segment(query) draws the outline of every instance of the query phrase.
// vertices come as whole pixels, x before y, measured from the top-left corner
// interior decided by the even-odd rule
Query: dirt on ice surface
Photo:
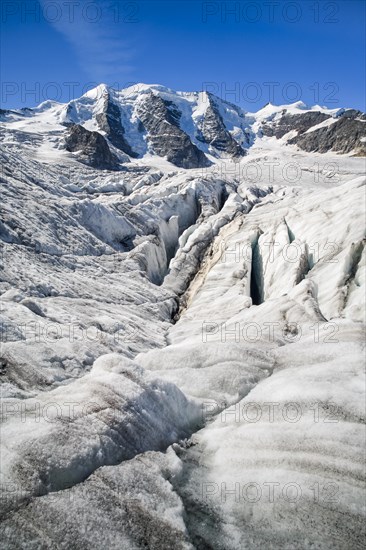
[[[45,163],[25,146],[20,160],[10,134],[2,145],[1,298],[1,536],[2,548],[235,549],[362,549],[364,541],[365,509],[363,450],[365,442],[364,419],[365,212],[364,159],[345,156],[306,154],[289,145],[285,151],[270,138],[260,139],[240,162],[218,162],[209,168],[181,170],[163,160],[136,159],[120,172],[97,171],[55,151],[53,162]],[[294,175],[294,166],[300,167],[301,177]]]

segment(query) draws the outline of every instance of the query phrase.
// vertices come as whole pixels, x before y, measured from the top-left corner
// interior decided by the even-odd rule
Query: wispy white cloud
[[[119,2],[112,2],[108,0],[100,0],[92,2],[88,0],[80,0],[76,3],[59,1],[59,17],[45,17],[49,22],[73,47],[78,60],[84,72],[95,82],[123,82],[133,77],[134,67],[134,62],[137,52],[139,19],[138,18],[138,3],[130,2],[130,11],[123,10],[123,5]],[[39,0],[45,14],[49,3],[49,0]]]

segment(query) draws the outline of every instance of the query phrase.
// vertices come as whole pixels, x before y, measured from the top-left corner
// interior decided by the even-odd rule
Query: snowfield
[[[105,101],[103,85],[67,105],[44,103],[31,114],[15,112],[2,115],[0,144],[2,200],[0,227],[1,251],[1,360],[0,530],[3,548],[226,549],[351,550],[364,548],[366,522],[364,473],[365,421],[365,158],[348,154],[305,152],[287,141],[294,135],[265,135],[266,124],[277,130],[284,110],[290,115],[320,113],[330,118],[314,122],[313,132],[334,126],[342,112],[301,105],[269,106],[253,114],[215,99],[209,105],[202,94],[177,93],[157,85],[115,92],[125,133],[136,156],[118,151],[107,131],[102,134],[121,163],[119,170],[102,170],[79,161],[81,157],[64,149],[65,123],[80,124],[91,132],[98,132]],[[164,123],[180,111],[180,129],[212,164],[190,169],[181,168],[156,152],[156,135],[138,130],[138,120],[150,94],[171,110]],[[197,129],[207,136],[220,131],[220,140],[200,141]],[[222,142],[235,158],[224,156]],[[246,153],[235,156],[239,145]]]

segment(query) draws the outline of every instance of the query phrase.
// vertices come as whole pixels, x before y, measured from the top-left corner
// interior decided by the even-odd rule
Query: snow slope
[[[299,105],[265,108],[258,114],[243,114],[239,108],[212,99],[221,117],[228,132],[244,143],[247,154],[234,161],[195,138],[209,104],[203,94],[176,93],[162,86],[144,86],[115,93],[114,100],[123,106],[126,133],[138,154],[116,172],[84,166],[61,146],[65,116],[93,131],[104,107],[103,86],[72,102],[72,109],[59,104],[45,104],[31,113],[3,114],[0,152],[2,165],[1,250],[1,443],[0,447],[1,537],[4,548],[199,548],[338,549],[363,547],[365,518],[363,452],[364,445],[365,211],[365,163],[362,157],[302,152],[284,138],[259,134],[264,121],[280,120],[282,133],[288,123],[278,113],[319,112],[337,118],[339,113]],[[214,164],[186,171],[147,150],[146,134],[137,129],[138,108],[152,92],[179,107],[182,129]],[[225,132],[217,121],[208,130]],[[219,139],[232,146],[225,133]]]
[[[269,139],[273,142],[279,141],[296,151],[299,138],[305,138],[305,150],[316,151],[321,142],[322,153],[330,151],[347,153],[353,155],[364,154],[363,141],[365,137],[365,114],[351,109],[329,109],[316,105],[310,108],[301,102],[278,106],[268,104],[256,113],[247,113],[237,106],[207,92],[177,92],[160,85],[137,84],[119,91],[102,84],[66,104],[46,100],[36,108],[0,112],[0,126],[5,142],[31,146],[37,157],[44,161],[52,162],[58,159],[63,163],[73,158],[80,161],[80,155],[68,149],[66,143],[67,132],[71,125],[80,125],[90,132],[96,131],[106,138],[109,147],[122,165],[131,161],[135,163],[142,159],[145,164],[157,157],[165,158],[175,166],[182,167],[176,156],[169,154],[174,147],[186,147],[202,156],[197,160],[190,160],[191,165],[185,167],[195,168],[218,162],[222,159],[239,159],[247,154],[251,147]],[[346,142],[337,138],[340,131],[345,135]],[[158,130],[156,135],[154,128],[157,124]],[[353,145],[347,148],[347,141]]]

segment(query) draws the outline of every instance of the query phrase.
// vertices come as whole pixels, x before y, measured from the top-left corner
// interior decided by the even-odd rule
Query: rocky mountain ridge
[[[141,84],[117,91],[103,84],[66,104],[47,101],[36,108],[0,112],[0,119],[2,131],[38,133],[46,141],[51,135],[56,149],[70,151],[80,161],[97,168],[113,170],[133,160],[147,157],[162,157],[176,167],[189,169],[207,167],[223,158],[237,161],[246,155],[251,146],[260,140],[276,139],[283,146],[293,145],[305,151],[323,153],[332,152],[357,156],[366,156],[366,114],[354,109],[329,109],[316,106],[309,108],[301,102],[277,107],[269,104],[255,113],[250,113],[207,92],[175,92],[162,86]],[[90,136],[86,132],[96,132],[105,139]]]
[[[356,157],[365,118],[359,112],[312,108],[299,104],[277,107],[269,105],[252,115],[211,95],[175,93],[156,85],[135,90],[96,90],[66,105],[48,102],[35,109],[0,113],[1,212],[0,227],[0,392],[2,400],[0,455],[0,540],[7,550],[42,548],[156,550],[247,549],[338,550],[363,548],[365,536],[363,461],[364,457],[364,347],[366,267],[364,159]],[[303,139],[307,148],[353,148],[346,154],[308,152],[298,148]],[[287,170],[295,165],[295,177]]]

